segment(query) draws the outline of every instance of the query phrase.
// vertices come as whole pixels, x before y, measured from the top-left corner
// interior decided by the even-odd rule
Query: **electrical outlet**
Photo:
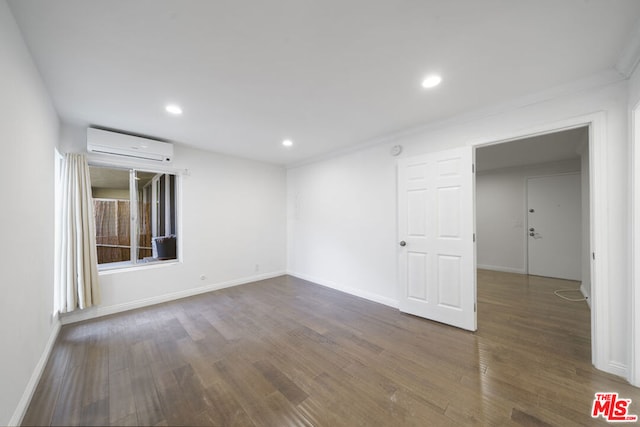
[[[259,264],[255,264],[255,272],[259,272],[260,270],[260,266]]]

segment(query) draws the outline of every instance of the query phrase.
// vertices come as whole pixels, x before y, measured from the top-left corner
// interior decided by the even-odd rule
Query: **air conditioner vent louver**
[[[96,153],[129,158],[147,160],[165,163],[171,162],[173,158],[173,145],[169,143],[104,130],[92,128],[87,128],[87,150],[91,153]]]

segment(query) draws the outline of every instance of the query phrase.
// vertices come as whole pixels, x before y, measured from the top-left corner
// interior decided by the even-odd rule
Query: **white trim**
[[[479,269],[502,272],[527,275],[526,269],[522,268],[515,268],[502,266],[498,266],[483,264],[477,264],[475,268]]]
[[[399,304],[397,300],[372,293],[355,288],[339,284],[335,282],[304,274],[290,271],[288,271],[287,274],[309,282],[336,290],[371,301],[385,305],[397,309],[399,308]]]
[[[590,253],[596,253],[596,260],[591,260],[592,298],[591,322],[592,338],[592,363],[598,369],[619,375],[627,369],[621,363],[611,361],[611,346],[609,338],[610,322],[610,314],[609,300],[605,285],[608,280],[608,210],[606,199],[608,179],[607,153],[606,148],[607,142],[606,133],[607,117],[605,111],[599,111],[593,113],[548,123],[514,132],[508,132],[496,137],[482,137],[468,143],[473,146],[477,147],[492,145],[504,142],[571,129],[589,125],[589,135],[590,165],[589,169],[590,189],[591,236]]]
[[[218,283],[207,285],[200,287],[147,298],[120,304],[104,307],[94,307],[84,310],[61,315],[61,321],[63,325],[69,324],[127,311],[171,301],[235,286],[241,285],[285,275],[285,271],[278,271],[276,272],[266,273]]]
[[[7,426],[19,426],[21,424],[35,392],[38,384],[41,378],[61,328],[61,322],[56,319],[53,329],[50,334],[42,354],[34,369],[21,398],[15,410],[13,415],[9,421]]]
[[[606,131],[606,113],[600,113],[590,121],[589,144],[589,175],[590,197],[590,240],[591,268],[591,316],[592,338],[592,362],[596,368],[615,374],[620,375],[619,369],[611,364],[611,342],[608,338],[611,330],[609,295],[605,285],[608,281],[609,261],[608,239],[609,231],[607,194],[608,190],[608,181]]]
[[[138,249],[138,241],[140,237],[139,221],[138,188],[136,177],[136,169],[129,169],[129,214],[130,218],[129,223],[130,245],[130,260],[133,264],[137,264],[139,252]],[[116,223],[120,215],[116,214]],[[118,234],[120,229],[118,229],[116,229]]]
[[[150,163],[143,160],[138,161],[118,158],[114,159],[113,156],[97,154],[95,153],[87,153],[87,160],[90,166],[95,166],[125,169],[135,169],[139,171],[165,173],[177,175],[184,175],[189,176],[191,172],[187,169],[181,169],[154,162]]]
[[[602,369],[605,371],[612,374],[625,378],[627,378],[628,373],[628,369],[627,365],[624,364],[616,361],[608,361],[606,369]]]
[[[183,264],[183,261],[173,260],[157,261],[133,264],[129,261],[117,262],[104,264],[100,264],[98,267],[99,276],[122,272],[127,272],[150,269],[160,267],[165,267]]]

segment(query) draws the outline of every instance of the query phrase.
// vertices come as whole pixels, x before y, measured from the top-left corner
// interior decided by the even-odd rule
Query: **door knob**
[[[404,241],[402,241],[398,244],[401,244],[399,245],[403,247],[406,246],[406,242]]]
[[[536,234],[534,232],[530,232],[529,235],[530,236],[532,237]]]
[[[534,227],[530,228],[529,229],[530,232],[534,232],[536,230],[533,228]]]

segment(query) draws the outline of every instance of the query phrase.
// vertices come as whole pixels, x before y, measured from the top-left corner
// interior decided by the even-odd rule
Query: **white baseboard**
[[[603,370],[607,372],[621,377],[628,380],[628,369],[627,365],[619,362],[613,361],[609,361],[606,366]]]
[[[63,325],[74,323],[117,313],[184,298],[217,290],[281,276],[287,273],[283,271],[266,273],[223,282],[207,285],[200,287],[152,297],[120,304],[104,307],[99,306],[93,307],[80,311],[76,311],[61,315],[61,321]]]
[[[346,286],[330,281],[300,273],[288,271],[287,274],[305,280],[312,282],[316,284],[334,289],[345,293],[366,299],[371,301],[389,306],[397,309],[399,306],[399,302],[394,299],[382,296],[355,288]]]
[[[527,274],[526,269],[521,269],[501,266],[497,266],[481,264],[476,264],[477,269],[481,269],[495,271],[511,273],[520,274]]]
[[[589,307],[590,309],[591,307],[591,298],[589,294],[584,286],[585,285],[581,283],[580,290],[584,297]]]
[[[44,350],[39,360],[32,373],[31,377],[15,410],[13,415],[7,424],[10,426],[19,426],[22,422],[38,384],[41,378],[58,335],[61,328],[61,322],[57,319],[55,319],[54,327],[50,334]]]

